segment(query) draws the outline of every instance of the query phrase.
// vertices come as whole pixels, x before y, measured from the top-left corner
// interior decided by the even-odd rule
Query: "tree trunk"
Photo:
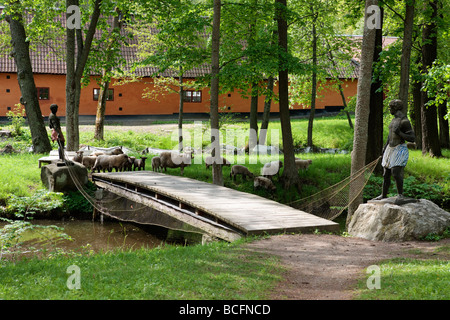
[[[218,111],[219,95],[219,60],[220,38],[220,26],[221,4],[221,0],[213,0],[213,24],[212,33],[211,78],[211,87],[210,91],[211,95],[210,108],[211,136],[211,141],[212,151],[211,156],[215,159],[219,159],[220,146],[219,133],[219,115]],[[217,185],[224,185],[222,170],[222,166],[214,160],[212,171],[213,183]]]
[[[450,148],[450,142],[449,125],[449,121],[444,118],[444,117],[447,113],[447,108],[445,100],[444,102],[439,105],[438,108],[439,126],[440,142],[441,148]]]
[[[413,97],[413,111],[411,115],[413,122],[413,127],[416,138],[416,148],[420,150],[422,149],[422,132],[421,109],[421,101],[422,91],[421,93],[422,82],[418,81],[413,83],[412,93]],[[421,61],[418,59],[417,64]]]
[[[32,139],[33,148],[35,153],[48,153],[52,148],[50,143],[42,116],[33,75],[32,67],[29,52],[29,44],[27,40],[22,18],[19,13],[12,16],[7,16],[6,19],[10,26],[12,50],[11,56],[13,56],[17,67],[17,77],[21,93],[21,97],[20,102],[24,105]],[[20,5],[19,1],[15,1],[10,5],[15,6]],[[18,10],[14,12],[20,12]]]
[[[338,86],[339,91],[343,102],[344,110],[344,111],[346,114],[349,126],[351,129],[355,129],[354,128],[350,114],[348,110],[347,109],[347,104],[343,89],[341,83],[339,83]]]
[[[368,124],[370,100],[372,73],[372,65],[375,46],[375,39],[376,29],[367,27],[367,8],[371,5],[378,5],[378,0],[366,0],[365,7],[365,23],[362,43],[357,92],[357,102],[355,112],[355,127],[351,166],[351,174],[353,175],[365,166],[368,131]],[[352,181],[350,185],[349,196],[349,206],[346,224],[348,225],[354,213],[358,207],[363,202],[362,195],[362,189],[364,182],[364,176]]]
[[[427,106],[425,105],[429,100],[426,92],[422,92],[422,108],[421,112],[422,120],[422,153],[425,154],[429,153],[433,157],[441,157],[441,150],[437,122],[437,106]],[[433,63],[437,57],[437,28],[436,24],[437,12],[437,2],[434,0],[430,0],[429,5],[432,9],[432,13],[431,18],[427,21],[430,21],[424,27],[422,31],[422,36],[423,44],[422,48],[423,74],[427,73],[429,68],[431,68]]]
[[[104,122],[106,107],[106,99],[109,86],[110,83],[109,78],[109,74],[111,70],[110,66],[103,69],[102,74],[102,82],[101,82],[97,108],[96,117],[94,139],[99,140],[104,140]],[[111,59],[111,55],[110,50],[114,47],[116,43],[115,39],[110,38],[109,43],[106,49],[106,58],[107,60]],[[113,31],[118,28],[121,29],[121,24],[119,21],[120,10],[116,8],[116,12],[118,13],[118,16],[115,16],[113,22]],[[110,37],[113,33],[111,31]]]
[[[317,13],[315,13],[312,26],[312,57],[313,69],[312,78],[311,99],[311,103],[310,114],[308,123],[307,142],[307,146],[313,147],[313,125],[315,114],[316,95],[317,89],[317,38],[316,27]]]
[[[288,51],[287,31],[286,10],[287,12],[286,0],[276,0],[276,13],[278,29],[279,59],[279,102],[280,120],[282,132],[283,149],[284,157],[284,169],[281,177],[285,189],[295,186],[300,189],[298,173],[295,163],[295,158],[289,110],[289,97],[288,86],[289,86],[287,62],[285,56]]]
[[[400,82],[399,95],[399,99],[403,101],[403,114],[407,115],[408,110],[409,84],[410,63],[410,59],[412,44],[412,35],[414,23],[414,12],[415,0],[406,0],[406,9],[404,27],[404,32],[402,48],[401,65]]]
[[[256,83],[252,83],[251,94],[250,118],[249,143],[249,154],[251,153],[253,149],[258,143],[258,118],[257,120],[258,113],[257,115],[258,107],[258,84]]]
[[[371,85],[368,128],[370,128],[370,134],[368,134],[366,156],[366,165],[377,159],[382,154],[383,144],[383,100],[382,83],[378,76],[375,80],[374,75],[372,71],[372,83]],[[381,29],[376,29],[375,42],[375,47],[373,55],[373,64],[377,63],[379,60],[379,56],[382,51],[382,46],[383,38],[382,40],[383,17],[383,8],[380,8],[380,21]],[[375,169],[375,173],[381,174],[383,171],[380,160]]]
[[[183,117],[184,99],[183,78],[183,73],[182,68],[180,65],[179,86],[179,106],[178,127],[178,148],[179,152],[182,152],[183,148],[183,128],[182,130],[183,122]]]
[[[83,44],[82,34],[81,30],[76,30],[76,39],[74,29],[66,28],[67,41],[66,62],[67,67],[66,76],[66,114],[67,150],[74,151],[79,150],[79,106],[81,90],[81,81],[83,73],[88,57],[100,14],[100,7],[102,0],[96,0],[94,4],[94,9],[91,18],[91,22],[87,32],[85,41]],[[78,5],[78,0],[66,0],[66,7],[73,5]],[[75,52],[75,41],[77,44],[77,49]],[[76,55],[76,66],[75,63],[75,53]]]
[[[102,80],[100,87],[98,98],[98,102],[97,106],[96,117],[95,128],[94,139],[99,140],[104,140],[104,122],[106,106],[107,93],[109,88],[109,81]],[[104,69],[102,78],[104,78],[107,71],[105,70]]]
[[[259,143],[263,145],[267,144],[266,143],[267,135],[267,131],[270,118],[270,112],[272,99],[274,84],[274,78],[271,74],[268,79],[267,89],[268,93],[265,100],[264,106],[263,119],[262,117],[261,129],[259,139]]]
[[[274,75],[269,75],[267,83],[267,93],[264,104],[264,108],[260,134],[259,139],[259,144],[265,145],[267,138],[267,132],[270,119],[270,115],[271,105],[273,97],[274,81]],[[272,34],[272,38],[270,42],[270,46],[278,42],[278,31],[274,30]]]

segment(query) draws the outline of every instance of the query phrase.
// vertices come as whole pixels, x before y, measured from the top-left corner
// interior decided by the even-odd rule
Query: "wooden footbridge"
[[[139,171],[135,172],[93,173],[92,178],[97,186],[130,201],[144,205],[200,230],[204,233],[228,241],[233,241],[243,236],[289,232],[310,232],[316,230],[338,231],[339,227],[337,223],[330,221],[259,196],[183,177],[175,176],[149,171]],[[126,214],[121,214],[121,220],[133,221],[136,212],[131,212],[128,218]]]

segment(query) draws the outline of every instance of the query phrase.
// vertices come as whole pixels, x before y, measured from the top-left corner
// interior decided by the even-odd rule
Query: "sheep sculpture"
[[[246,181],[247,177],[253,178],[254,176],[255,175],[251,172],[250,172],[248,168],[242,165],[233,165],[231,168],[230,173],[230,177],[234,180],[232,181],[236,181],[236,175],[241,175],[243,180],[245,179]]]
[[[312,160],[310,159],[306,160],[296,159],[295,158],[295,162],[297,170],[303,169],[301,170],[307,170],[308,168],[310,164],[311,166]]]
[[[163,152],[160,154],[161,168],[166,172],[167,172],[167,168],[180,168],[180,172],[182,176],[184,172],[184,168],[191,165],[191,162],[193,158],[193,154],[191,153],[182,153],[182,154],[175,152]]]
[[[278,179],[279,177],[280,170],[283,166],[283,162],[281,161],[272,161],[267,163],[266,163],[261,170],[261,176],[271,179],[276,174]]]
[[[75,156],[73,157],[72,161],[75,162],[82,163],[83,155],[83,151],[77,151]]]
[[[205,163],[206,169],[207,169],[214,164],[214,158],[211,156],[209,156],[205,158]],[[218,161],[215,163],[226,166],[230,166],[231,164],[228,160],[223,157],[220,157]]]
[[[92,170],[93,167],[97,158],[97,156],[86,156],[84,155],[84,151],[77,151],[75,156],[73,157],[72,161],[77,162],[81,164],[87,168],[88,170]]]
[[[124,154],[124,153],[121,148],[123,147],[117,147],[112,150],[102,151],[97,151],[92,154],[96,156],[105,155],[117,155]]]
[[[94,166],[97,159],[97,157],[95,156],[83,156],[82,158],[82,162],[81,162],[83,166],[85,166],[88,170],[92,170],[92,169]]]
[[[133,170],[134,171],[137,169],[139,172],[142,168],[142,170],[145,170],[145,161],[147,157],[143,156],[139,159],[135,159],[134,161]]]
[[[137,157],[131,156],[129,156],[128,159],[128,161],[124,164],[123,171],[131,171],[133,170],[133,166],[135,162],[136,158]]]
[[[152,170],[156,172],[160,171],[161,173],[162,171],[161,164],[161,160],[159,156],[156,156],[152,158],[151,162],[152,166]]]
[[[106,170],[111,173],[113,169],[115,169],[117,173],[119,171],[123,171],[124,168],[129,160],[129,159],[128,155],[124,154],[121,154],[117,155],[99,155],[97,158],[92,170],[98,170],[99,173],[101,169],[104,173]]]
[[[259,176],[254,179],[254,189],[262,188],[270,192],[274,192],[276,189],[276,187],[272,181],[268,178],[261,176]]]

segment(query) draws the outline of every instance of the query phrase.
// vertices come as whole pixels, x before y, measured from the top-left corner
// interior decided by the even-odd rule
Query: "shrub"
[[[412,176],[404,178],[404,194],[405,196],[417,199],[427,199],[434,202],[439,205],[442,205],[442,202],[445,198],[443,192],[443,187],[437,184],[431,184],[424,182],[419,181],[416,177]],[[383,181],[383,177],[372,175],[367,184],[364,190],[364,199],[369,200],[381,194]],[[389,191],[388,196],[395,196],[397,192],[395,182],[392,178],[392,182]]]
[[[85,199],[84,195],[77,191],[70,191],[63,195],[64,204],[66,209],[70,212],[85,213],[91,213],[93,209],[92,205],[89,201]],[[90,197],[94,197],[95,192],[96,188],[95,184],[89,181],[86,191]]]
[[[22,197],[11,194],[7,200],[6,211],[8,213],[13,213],[17,216],[22,217],[28,214],[33,214],[37,212],[43,212],[50,211],[57,208],[61,208],[63,205],[63,194],[59,193],[51,192],[42,188],[41,190],[38,190],[30,196],[26,196]]]
[[[7,116],[10,121],[11,121],[12,133],[15,136],[20,136],[22,133],[22,128],[25,123],[25,119],[24,116],[26,115],[25,108],[20,104],[16,104],[14,109],[7,112]]]

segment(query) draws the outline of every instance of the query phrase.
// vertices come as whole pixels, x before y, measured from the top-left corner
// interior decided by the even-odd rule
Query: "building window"
[[[38,87],[37,90],[38,99],[41,100],[49,100],[49,88],[47,87]]]
[[[106,101],[113,101],[114,99],[114,89],[108,89],[107,92]],[[94,101],[98,101],[100,89],[98,88],[94,88],[93,93],[93,99]]]
[[[201,91],[185,90],[183,93],[183,101],[186,102],[195,102],[197,103],[202,101],[202,93]]]

